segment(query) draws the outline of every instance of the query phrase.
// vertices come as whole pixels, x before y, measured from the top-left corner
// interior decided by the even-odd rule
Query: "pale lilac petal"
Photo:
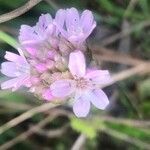
[[[66,30],[62,27],[58,24],[60,23],[57,23],[55,20],[54,23],[56,25],[58,32],[57,30],[56,35],[60,32],[62,36],[66,38],[67,39],[68,38],[68,34]]]
[[[54,61],[50,60],[49,59],[46,63],[46,68],[48,69],[52,69],[56,66],[55,65]]]
[[[66,10],[63,9],[59,9],[56,14],[55,18],[55,22],[58,24],[59,24],[60,27],[63,27],[66,16]]]
[[[31,79],[30,81],[30,76],[27,76],[27,74],[23,82],[23,84],[24,86],[29,88],[30,87],[32,86]],[[21,83],[20,87],[22,85]]]
[[[13,78],[15,79],[11,79],[6,81],[2,83],[1,84],[1,89],[7,89],[15,87],[18,81],[18,78]]]
[[[107,95],[100,89],[96,89],[86,94],[85,96],[87,99],[87,100],[91,101],[94,106],[100,109],[104,110],[107,106],[109,103],[109,101]]]
[[[80,17],[78,12],[77,9],[73,8],[71,8],[66,10],[66,15],[63,16],[67,17],[65,19],[65,26],[64,28],[59,26],[57,22],[57,28],[58,28],[62,35],[63,36],[74,45],[77,45],[83,43],[86,39],[91,33],[96,26],[96,21],[95,23],[94,18],[91,12],[92,11],[86,10],[82,13],[81,18]]]
[[[85,74],[86,65],[85,62],[85,58],[82,52],[80,51],[75,51],[77,52],[73,52],[70,54],[69,61],[69,66],[68,64],[71,73],[74,75],[78,76],[79,77],[83,77]]]
[[[16,77],[18,75],[20,74],[16,74],[20,72],[17,71],[17,67],[15,63],[11,62],[3,62],[1,65],[1,73],[9,77]]]
[[[84,34],[85,32],[85,39],[90,35],[96,26],[96,23],[95,20],[92,26],[87,33],[85,30]]]
[[[49,35],[50,36],[53,34],[54,30],[54,26],[52,22],[53,22],[53,20],[50,14],[46,13],[48,14],[42,14],[39,19],[38,23],[36,25],[36,30],[39,36],[43,38],[43,41],[46,37],[47,39]]]
[[[48,52],[47,56],[48,54],[48,58],[51,58],[49,59],[54,60],[54,58],[57,54],[57,52],[53,50],[52,50],[48,51]]]
[[[38,64],[34,67],[38,70],[37,71],[41,73],[47,70],[47,68],[46,64],[41,63],[39,64]]]
[[[17,80],[16,86],[13,87],[15,88],[11,89],[14,91],[21,87],[22,86],[30,87],[31,86],[30,77],[30,76],[26,74],[23,74],[17,78],[18,82]]]
[[[59,9],[56,14],[54,21],[54,24],[57,26],[56,35],[60,34],[58,33],[61,32],[63,36],[67,38],[67,34],[65,30],[63,29],[66,16],[66,10],[62,9]]]
[[[74,104],[73,105],[73,110],[76,116],[79,117],[86,117],[88,115],[90,108],[90,101],[84,98],[85,97],[80,97],[79,99],[75,100]]]
[[[34,85],[38,84],[39,82],[40,84],[41,79],[39,77],[33,76],[31,78],[30,76],[31,83]]]
[[[36,25],[39,29],[40,32],[45,32],[47,29],[50,23],[51,24],[52,23],[52,19],[51,15],[47,13],[48,14],[42,14],[39,18],[39,20],[37,24]]]
[[[72,94],[75,88],[74,86],[74,82],[71,80],[57,80],[59,81],[55,81],[55,82],[51,84],[50,88],[53,96],[57,97],[61,97],[59,98],[68,96],[71,94]]]
[[[37,50],[36,49],[32,47],[33,48],[29,47],[26,47],[27,52],[33,56],[37,56],[36,55]]]
[[[25,57],[21,56],[11,52],[6,51],[6,53],[4,57],[6,59],[15,63],[19,64],[23,64],[23,65],[28,62],[26,61]],[[20,51],[19,52],[20,54]]]
[[[5,62],[1,64],[1,72],[7,76],[12,77],[20,76],[21,75],[25,74],[29,74],[30,70],[30,67],[25,58],[21,56],[11,53],[6,52],[8,53],[4,56],[8,59],[14,61],[12,62]]]
[[[25,46],[27,45],[28,46],[39,42],[41,39],[39,36],[37,31],[36,30],[35,26],[33,27],[31,27],[27,25],[22,25],[20,30],[19,39],[19,40],[21,43],[22,44]]]
[[[84,35],[81,31],[80,33],[76,33],[75,35],[73,34],[69,36],[71,37],[68,37],[68,39],[71,43],[75,45],[79,44],[80,46],[81,42],[82,44],[85,39],[86,39],[85,34]]]
[[[43,42],[48,35],[52,34],[54,29],[54,25],[52,23],[52,17],[48,14],[42,14],[39,18],[39,20],[37,24],[36,25],[36,26],[31,27],[27,25],[22,25],[20,31],[19,40],[23,46],[28,48],[31,47],[29,48],[34,48],[38,45],[42,43],[40,42]]]
[[[71,9],[63,10],[58,11],[56,15],[56,19],[55,19],[54,23],[57,27],[57,28],[61,33],[62,36],[69,40],[70,40],[70,36],[72,36],[79,26],[79,14],[77,10],[78,9],[72,8]],[[61,20],[61,24],[59,23]],[[65,22],[65,26],[64,28],[64,24]],[[72,41],[72,38],[71,39]]]
[[[25,56],[25,55],[22,49],[18,47],[17,50],[21,58],[25,60],[23,61],[26,61],[27,63]]]
[[[82,16],[81,14],[80,24],[82,28],[83,28],[85,32],[88,32],[92,26],[93,24],[94,18],[92,12],[88,10],[84,10],[86,11],[83,11]]]
[[[16,54],[10,52],[6,52],[5,58],[13,62],[5,62],[1,64],[1,72],[7,76],[10,77],[18,77],[13,79],[12,79],[2,83],[1,86],[2,89],[5,89],[12,88],[12,90],[16,90],[17,89],[21,86],[23,85],[29,87],[31,86],[30,77],[29,78],[30,67],[26,60],[24,56],[22,56],[24,54],[21,54],[23,52],[19,50],[21,49],[18,50],[20,54],[22,55],[20,56]]]
[[[21,56],[18,55],[14,53],[7,51],[6,52],[6,53],[4,57],[6,59],[10,61],[16,62],[19,58],[20,59]]]
[[[76,29],[79,25],[79,14],[76,8],[69,8],[71,9],[67,9],[66,12],[66,26],[68,33],[69,35],[70,33],[68,32],[72,32],[76,30]]]
[[[88,10],[85,10],[82,14],[81,16],[80,23],[84,33],[85,33],[86,37],[87,38],[91,33],[96,26],[96,21],[95,23],[94,18],[92,12]]]
[[[48,89],[44,91],[42,95],[45,100],[49,101],[53,99],[54,98],[50,90],[51,89]]]
[[[13,91],[17,90],[20,86],[25,85],[28,81],[29,77],[28,79],[28,76],[24,75],[25,76],[22,76],[12,79],[6,81],[2,83],[1,84],[1,89],[8,89],[12,88],[12,92]]]
[[[86,74],[85,78],[89,79],[90,80],[95,84],[106,84],[110,82],[111,82],[111,78],[108,70],[93,70],[95,71],[91,71]]]

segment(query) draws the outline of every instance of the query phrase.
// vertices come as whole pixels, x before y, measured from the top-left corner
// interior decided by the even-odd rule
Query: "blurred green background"
[[[64,106],[48,111],[36,115],[13,128],[12,128],[0,135],[0,145],[6,144],[7,146],[2,149],[6,149],[9,144],[7,142],[17,137],[21,134],[28,133],[25,138],[20,136],[17,141],[10,143],[12,144],[9,149],[16,150],[79,150],[77,149],[86,150],[141,150],[150,149],[150,124],[149,120],[150,114],[150,79],[148,75],[142,75],[140,76],[134,76],[104,89],[107,94],[111,102],[110,105],[106,111],[101,111],[93,109],[89,117],[85,119],[78,119],[74,116],[72,116],[72,109],[68,106]],[[90,9],[94,14],[97,23],[97,27],[88,40],[88,45],[91,47],[95,45],[112,49],[117,53],[126,54],[136,58],[148,61],[150,57],[150,0],[67,0],[43,0],[43,1],[24,14],[10,21],[0,24],[0,61],[3,62],[5,51],[12,51],[17,53],[15,47],[19,32],[19,29],[22,24],[34,25],[38,20],[39,16],[43,13],[50,13],[53,17],[59,8],[65,8],[76,7],[80,12],[86,9]],[[26,89],[22,89],[13,93],[9,91],[0,91],[0,125],[2,125],[10,120],[26,111],[43,103],[42,101],[37,99],[29,93],[26,93]],[[25,4],[28,0],[0,0],[0,15],[9,12]],[[113,73],[129,68],[127,66],[117,63],[101,61],[100,65],[106,69],[107,67]],[[29,130],[43,120],[49,116],[49,120],[43,127],[36,130],[35,131]],[[125,29],[131,31],[124,37],[120,36],[116,39],[110,40],[110,37],[118,34],[124,32]],[[4,81],[4,76],[1,75],[0,81]]]

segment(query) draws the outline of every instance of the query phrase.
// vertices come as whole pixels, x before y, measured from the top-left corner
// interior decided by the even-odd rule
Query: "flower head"
[[[1,72],[5,75],[14,78],[1,84],[2,89],[12,88],[12,90],[15,90],[22,86],[26,86],[29,87],[29,91],[31,92],[40,99],[53,102],[60,102],[66,100],[69,98],[74,99],[73,110],[77,117],[85,117],[89,112],[91,103],[96,107],[100,109],[105,109],[109,102],[106,94],[99,88],[103,85],[110,82],[110,78],[108,70],[92,70],[86,69],[86,63],[84,55],[86,52],[87,47],[86,44],[86,40],[96,26],[92,12],[88,10],[83,11],[80,16],[76,8],[71,8],[69,9],[59,9],[53,19],[50,14],[42,14],[39,18],[38,22],[34,26],[22,25],[20,31],[19,37],[20,47],[18,50],[20,55],[15,54],[7,51],[5,57],[8,61],[1,64]]]
[[[51,88],[52,95],[56,96],[57,97],[66,97],[68,96],[74,99],[73,110],[77,117],[85,117],[89,113],[90,107],[90,103],[91,103],[96,107],[100,109],[105,109],[109,102],[107,97],[105,93],[98,87],[109,82],[110,80],[109,72],[106,70],[95,70],[88,72],[86,72],[85,58],[84,57],[83,53],[79,51],[75,51],[77,52],[73,52],[70,54],[69,63],[69,69],[73,77],[73,79],[68,79],[56,81],[52,84],[50,90]]]

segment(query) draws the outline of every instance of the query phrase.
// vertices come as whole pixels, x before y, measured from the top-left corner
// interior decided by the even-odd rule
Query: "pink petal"
[[[64,97],[68,96],[73,93],[74,89],[74,84],[72,80],[59,80],[57,81],[56,81],[52,84],[51,84],[50,88],[53,96],[58,97]]]
[[[50,23],[51,24],[52,23],[52,19],[51,15],[47,13],[48,14],[42,14],[39,18],[39,20],[37,24],[35,25],[39,28],[40,32],[44,32],[48,27]]]
[[[87,33],[86,31],[84,32],[85,34],[85,39],[90,35],[96,26],[96,22],[94,22],[92,26]],[[83,29],[85,30],[87,29]]]
[[[79,14],[76,8],[69,8],[71,9],[67,9],[66,12],[66,27],[69,35],[73,30],[74,32],[76,29],[79,25]]]
[[[26,60],[24,53],[22,49],[18,47],[17,51],[18,51],[21,58],[25,60]]]
[[[58,49],[59,41],[61,39],[57,38],[50,35],[48,38],[48,40],[52,48],[54,48],[54,49]],[[55,32],[52,33],[55,34],[55,36],[58,36],[59,33],[61,32],[58,29],[55,30]],[[54,25],[53,25],[54,26]],[[56,28],[56,27],[55,28]]]
[[[34,48],[41,44],[41,42],[43,42],[47,36],[53,33],[54,29],[54,25],[52,23],[52,19],[50,15],[48,14],[42,14],[39,19],[38,24],[37,22],[36,26],[31,27],[26,25],[22,25],[20,31],[19,40],[22,45],[26,48],[26,47],[29,48]]]
[[[3,90],[12,88],[16,86],[18,79],[16,78],[9,80],[2,83],[1,84],[1,89],[3,89]]]
[[[58,24],[59,23],[60,26],[63,26],[65,20],[66,10],[62,9],[59,9],[56,13],[55,20]]]
[[[50,14],[46,13],[48,14],[42,14],[39,19],[38,23],[36,25],[36,30],[41,38],[43,38],[43,40],[49,36],[51,36],[54,30],[54,26],[52,22],[53,22],[53,20]]]
[[[73,105],[73,110],[74,112],[77,117],[86,117],[88,115],[90,108],[90,101],[88,101],[88,100],[83,98],[82,96],[82,98],[80,97],[79,99],[75,100],[74,104]]]
[[[86,74],[85,78],[89,79],[95,84],[106,84],[110,82],[111,80],[111,78],[108,70],[93,70],[95,71],[91,71]]]
[[[54,60],[55,55],[56,57],[57,52],[53,50],[49,50],[51,51],[48,51],[48,55],[47,53],[48,57],[49,58],[53,60]]]
[[[8,80],[2,83],[1,84],[1,89],[7,89],[15,87],[18,81],[18,78],[13,78],[15,79]]]
[[[22,56],[23,54],[23,51],[22,54],[21,54],[21,50],[19,48],[18,51],[21,55],[20,55],[18,55],[14,53],[6,51],[6,53],[4,57],[4,58],[8,60],[19,64],[23,64],[27,63],[27,62],[24,56]]]
[[[41,39],[38,34],[34,25],[34,27],[31,27],[27,25],[22,25],[20,30],[19,41],[22,43],[20,44],[26,45],[31,44],[29,45],[33,44],[38,43]]]
[[[41,63],[39,64],[38,64],[34,67],[38,70],[37,71],[41,73],[47,70],[47,68],[46,64]]]
[[[34,85],[38,84],[41,80],[39,77],[33,76],[31,78],[30,76],[31,83]]]
[[[16,86],[12,89],[13,91],[16,90],[22,86],[30,87],[31,86],[30,77],[30,76],[25,74],[23,75],[22,75],[17,78],[18,80]]]
[[[78,33],[75,35],[72,34],[72,36],[71,34],[69,38],[68,36],[68,40],[73,44],[76,45],[84,42],[85,38],[86,40],[85,33],[84,35],[81,31],[80,33]]]
[[[6,53],[4,57],[6,58],[4,59],[8,59],[7,60],[15,62],[19,59],[20,59],[21,56],[18,55],[14,53],[7,51],[6,52]]]
[[[83,77],[85,74],[86,65],[85,62],[85,58],[82,52],[81,51],[78,51],[70,53],[69,60],[69,66],[68,64],[71,73],[74,75],[78,76],[79,77]]]
[[[46,65],[47,69],[51,69],[54,68],[55,63],[53,62],[55,61],[49,60],[46,62]]]
[[[26,48],[27,52],[33,56],[36,56],[36,49],[35,48],[27,47]]]
[[[24,75],[25,76],[20,76],[20,77],[8,80],[2,83],[1,84],[1,89],[7,89],[12,88],[12,92],[13,91],[17,90],[20,86],[25,85],[28,81],[29,77],[28,79],[28,76]]]
[[[88,31],[92,26],[93,22],[93,20],[94,20],[92,12],[88,10],[84,10],[86,11],[83,11],[82,16],[81,14],[80,24],[82,27],[83,28],[84,28],[87,33]]]
[[[82,13],[81,17],[81,21],[80,19],[81,26],[83,30],[84,34],[85,32],[86,38],[91,34],[91,33],[96,26],[96,21],[95,23],[94,18],[92,12],[88,10],[86,10]]]
[[[15,77],[20,74],[17,70],[17,67],[15,63],[11,62],[3,62],[1,65],[1,73],[2,73],[7,76],[10,77]]]
[[[58,31],[56,31],[56,36],[60,31],[61,33],[61,35],[67,39],[68,38],[68,34],[66,30],[60,25],[58,25],[60,24],[55,21],[54,22],[54,25],[56,25]]]
[[[100,89],[96,89],[94,90],[87,94],[86,94],[85,98],[86,96],[87,100],[91,101],[93,105],[99,109],[100,109],[104,110],[107,106],[109,103],[109,101],[107,95]]]
[[[50,89],[48,89],[44,91],[42,95],[44,99],[49,101],[53,99],[55,97],[53,97],[51,92]]]
[[[23,82],[24,82],[23,85],[29,88],[29,86],[30,88],[32,84],[29,76],[25,78]],[[20,84],[20,86],[21,86],[21,85]]]
[[[63,9],[59,9],[56,14],[55,19],[55,21],[59,26],[60,27],[62,28],[64,26],[64,22],[66,17],[66,10]]]

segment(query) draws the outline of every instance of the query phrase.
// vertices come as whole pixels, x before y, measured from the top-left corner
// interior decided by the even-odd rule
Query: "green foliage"
[[[0,31],[0,41],[2,41],[8,44],[16,49],[17,49],[18,45],[17,41],[12,37],[6,33],[2,31]]]
[[[125,125],[126,124],[121,124],[113,123],[109,122],[108,124],[108,122],[104,125],[106,125],[106,127],[113,129],[120,132],[121,133],[123,133],[131,137],[136,138],[145,142],[149,142],[150,140],[150,131],[145,129],[144,130],[139,128],[134,127]]]
[[[150,99],[150,78],[148,79],[147,79],[143,81],[141,81],[138,85],[139,93],[142,99],[143,98],[148,98],[149,97]]]
[[[26,0],[18,0],[20,1],[16,0],[13,0],[13,2],[8,1],[10,0],[7,0],[3,1],[5,0],[0,0],[0,2],[2,6],[7,8],[8,10],[8,8],[13,9],[14,9],[22,5],[26,2],[28,1]]]
[[[139,108],[140,108],[143,114],[144,118],[149,118],[150,114],[150,98],[149,100],[145,100],[140,106]]]
[[[6,101],[4,102],[9,101],[7,102],[11,101],[10,102],[25,103],[27,98],[20,93],[15,92],[14,94],[14,92],[4,91],[0,91],[0,97],[1,101]]]
[[[87,137],[92,138],[96,137],[96,130],[91,123],[85,120],[80,119],[76,118],[72,117],[74,118],[71,118],[71,125],[73,129],[77,131],[86,135]]]
[[[0,145],[4,143],[5,143],[5,141],[9,140],[14,137],[16,136],[16,131],[14,130],[8,130],[5,134],[1,134],[0,137]]]
[[[139,0],[139,5],[141,8],[145,16],[149,17],[150,12],[148,0]]]
[[[100,8],[101,8],[105,11],[112,14],[113,15],[117,16],[117,17],[121,18],[123,17],[126,10],[126,9],[123,8],[116,5],[113,1],[109,0],[97,0],[99,4]],[[128,11],[127,16],[132,19],[135,19],[142,20],[146,18],[146,16],[145,16],[140,13],[136,11],[132,12]]]

